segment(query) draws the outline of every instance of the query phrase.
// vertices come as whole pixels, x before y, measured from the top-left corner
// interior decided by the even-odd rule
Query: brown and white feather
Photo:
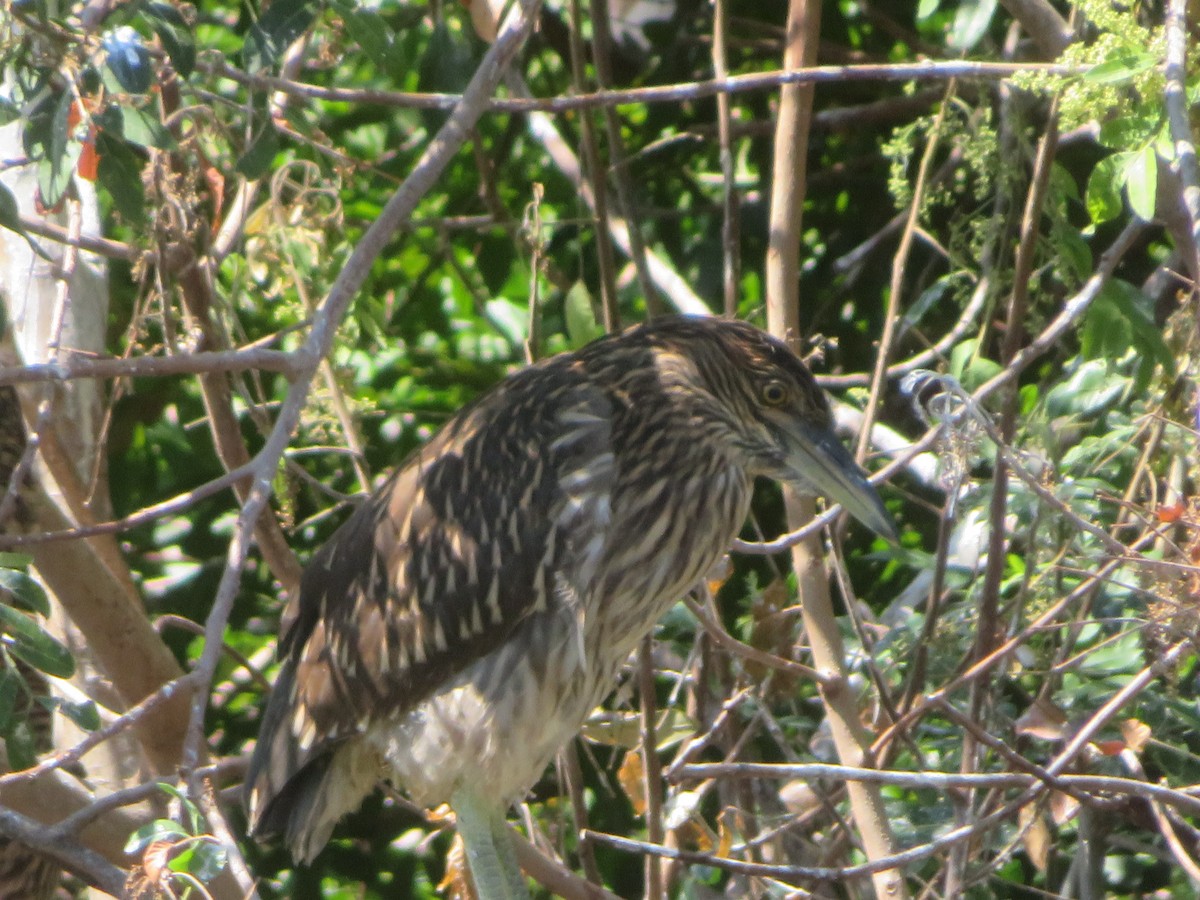
[[[829,407],[806,369],[780,344],[742,323],[668,319],[617,335],[518,372],[457,416],[389,478],[314,556],[285,615],[279,650],[282,663],[246,780],[251,829],[259,835],[284,832],[297,859],[311,859],[324,845],[335,822],[383,778],[398,780],[418,803],[442,803],[468,780],[501,805],[519,798],[609,689],[624,659],[667,609],[697,582],[727,547],[744,520],[755,474],[774,474],[762,450],[772,437],[756,406],[763,378],[787,379],[796,412],[828,428]]]

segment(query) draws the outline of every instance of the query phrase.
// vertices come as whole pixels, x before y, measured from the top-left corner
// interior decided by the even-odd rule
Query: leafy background
[[[820,62],[899,65],[924,58],[1043,62],[1010,79],[849,79],[821,84],[814,97],[800,281],[805,350],[842,403],[861,411],[885,323],[898,325],[893,362],[938,345],[923,381],[891,379],[877,418],[903,444],[933,433],[934,476],[902,466],[882,492],[904,535],[893,548],[853,527],[838,539],[843,636],[863,719],[875,735],[1006,637],[1022,638],[996,668],[907,718],[880,758],[889,770],[1019,772],[1044,764],[1145,670],[1158,665],[1072,759],[1070,771],[1167,784],[1178,801],[1155,807],[1141,791],[1043,792],[962,843],[906,869],[915,895],[1194,897],[1197,780],[1196,602],[1200,600],[1200,510],[1197,506],[1196,253],[1164,101],[1164,11],[1159,5],[1057,4],[1062,33],[1041,31],[1023,3],[824,3]],[[50,0],[18,0],[0,22],[0,55],[9,73],[0,118],[19,123],[44,210],[62,209],[93,184],[109,239],[107,349],[113,356],[176,355],[261,342],[292,351],[355,245],[447,115],[404,101],[411,92],[460,93],[486,49],[464,7],[396,2],[122,3],[94,17]],[[301,562],[338,526],[351,499],[432,434],[457,409],[525,361],[533,291],[540,355],[576,347],[602,331],[596,219],[520,114],[488,113],[381,257],[344,321],[275,481],[272,511]],[[762,324],[776,90],[731,94],[730,181],[724,178],[715,98],[618,107],[619,134],[642,237],[712,307]],[[739,693],[699,761],[835,762],[816,685],[717,645],[681,604],[656,634],[659,746],[664,766]],[[840,780],[729,779],[666,784],[666,824],[677,847],[783,864],[837,866],[861,862]],[[263,897],[417,897],[465,889],[447,831],[392,793],[348,817],[314,867],[294,869],[281,848],[241,842]],[[106,383],[103,459],[116,520],[223,475],[201,379],[140,376]],[[238,501],[226,490],[119,533],[120,548],[150,617],[185,670],[205,649],[202,635],[235,525]],[[26,769],[43,753],[30,714],[46,706],[93,731],[101,717],[87,700],[54,698],[27,671],[69,677],[71,656],[46,622],[51,606],[17,547],[6,559],[0,722],[12,770]],[[213,761],[238,761],[254,738],[280,610],[280,574],[253,555],[241,581],[204,729]],[[589,829],[646,838],[640,758],[635,668],[575,749]],[[721,624],[736,640],[785,659],[806,660],[793,579],[784,556],[737,556],[718,590]],[[681,0],[613,46],[613,86],[682,84],[712,77],[713,5]],[[185,793],[166,794],[118,864],[181,893],[215,877],[231,851]],[[996,444],[984,425],[1004,420],[1000,399],[962,399],[1010,365],[1013,353],[1066,314],[1070,327],[1018,377],[1014,426],[1003,442],[1030,478],[1009,477],[1001,516],[1010,538],[990,609],[980,555],[994,511]],[[546,846],[623,897],[648,892],[639,858],[597,842],[580,847],[562,766],[537,785],[525,812]],[[1017,790],[940,791],[908,783],[883,788],[897,847],[917,846],[996,811]],[[573,83],[569,32],[590,18],[552,4],[518,63],[535,97],[562,97],[594,88],[594,67]],[[781,67],[784,2],[723,3],[730,73],[770,72]],[[253,454],[289,387],[278,371],[221,374],[238,434]],[[668,866],[672,897],[784,895],[780,879],[731,876],[715,865]],[[611,162],[616,156],[595,110],[554,115],[567,146],[582,154],[589,122]],[[673,298],[646,297],[630,269],[619,272],[619,319],[638,322]],[[737,298],[723,303],[725,185],[736,193]],[[745,539],[786,529],[778,493],[763,485]],[[1120,256],[1082,316],[1070,305],[1115,245]],[[238,189],[257,186],[235,242],[220,243]],[[27,234],[31,221],[0,188],[0,224]],[[1046,178],[1041,209],[1028,229],[1021,220],[1034,174]],[[349,98],[272,90],[287,82],[361,92]],[[199,260],[209,292],[198,306],[185,274]],[[862,878],[822,888],[830,896],[869,894]],[[221,797],[234,834],[243,827],[232,786]],[[168,870],[154,875],[149,850],[170,846]],[[1016,288],[1028,291],[1019,320],[1006,311]],[[1074,599],[1033,630],[1026,627],[1066,596]],[[1036,162],[1041,141],[1053,141],[1053,162]],[[1185,87],[1194,105],[1198,82],[1194,60]]]

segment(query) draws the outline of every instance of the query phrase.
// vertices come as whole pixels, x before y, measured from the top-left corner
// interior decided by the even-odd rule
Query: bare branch
[[[867,81],[919,81],[961,79],[1005,79],[1024,71],[1066,77],[1085,74],[1090,67],[1034,63],[998,63],[957,61],[929,61],[906,64],[870,64],[847,66],[815,66],[798,69],[738,75],[723,79],[624,90],[600,91],[579,96],[537,99],[527,96],[491,99],[486,105],[486,112],[559,114],[594,107],[688,102],[718,95],[777,89],[784,86]],[[329,88],[258,75],[247,75],[224,61],[206,64],[210,73],[230,78],[250,88],[275,90],[311,99],[418,109],[453,109],[460,99],[459,94],[409,93],[373,90]]]

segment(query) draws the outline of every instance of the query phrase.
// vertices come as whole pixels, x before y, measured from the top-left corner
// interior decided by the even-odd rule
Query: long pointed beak
[[[798,489],[808,493],[816,493],[840,504],[850,514],[877,534],[894,543],[898,542],[898,533],[876,490],[844,445],[828,429],[812,427],[801,423],[789,429],[792,438],[785,464],[794,476],[792,480]]]

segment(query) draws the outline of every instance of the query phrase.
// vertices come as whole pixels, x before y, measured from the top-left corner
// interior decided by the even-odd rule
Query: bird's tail
[[[377,780],[377,767],[362,756],[370,751],[359,737],[303,748],[292,730],[294,668],[289,660],[282,666],[263,717],[258,740],[252,754],[244,785],[244,801],[247,809],[249,833],[259,840],[283,834],[294,861],[309,863],[327,843],[334,826],[343,815],[359,806]]]

